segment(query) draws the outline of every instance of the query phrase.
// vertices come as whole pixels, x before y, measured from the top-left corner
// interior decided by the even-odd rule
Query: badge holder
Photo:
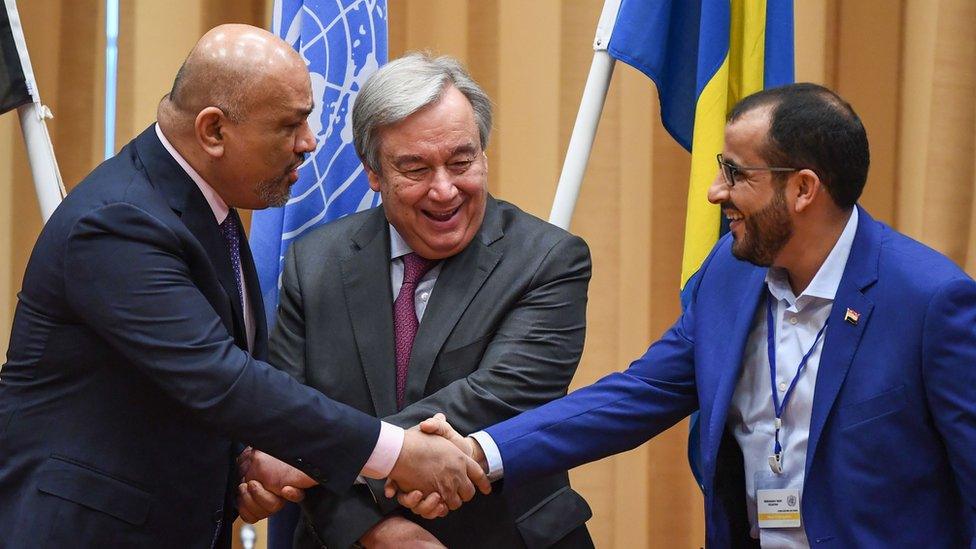
[[[758,526],[762,529],[771,528],[797,528],[801,526],[800,500],[801,489],[787,487],[787,477],[776,474],[769,470],[759,470],[755,476],[756,498]]]

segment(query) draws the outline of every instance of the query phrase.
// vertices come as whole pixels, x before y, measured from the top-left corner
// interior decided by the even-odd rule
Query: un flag
[[[386,2],[381,0],[276,0],[273,14],[273,31],[295,47],[306,62],[310,73],[315,107],[309,118],[309,124],[318,141],[318,147],[299,169],[299,179],[292,189],[291,198],[285,206],[256,212],[252,219],[250,241],[258,272],[269,323],[273,321],[277,301],[282,260],[291,242],[316,226],[379,204],[380,196],[369,188],[367,179],[353,145],[351,118],[353,101],[365,80],[381,65],[387,61],[387,23]]]

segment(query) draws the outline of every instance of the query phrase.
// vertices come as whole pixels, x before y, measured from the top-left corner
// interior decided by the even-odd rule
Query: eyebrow
[[[452,156],[469,153],[470,154],[475,154],[477,151],[477,146],[473,144],[469,143],[468,144],[464,144],[454,148],[451,152]]]
[[[314,111],[315,105],[314,99],[310,106],[302,108],[293,109],[293,114],[300,116],[304,119],[308,117]]]
[[[416,162],[418,163],[423,162],[423,157],[419,155],[400,155],[390,159],[390,164],[397,168],[398,168],[404,164],[407,164],[412,162]]]

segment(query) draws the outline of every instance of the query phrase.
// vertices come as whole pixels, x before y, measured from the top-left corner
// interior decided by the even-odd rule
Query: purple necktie
[[[418,329],[419,323],[416,313],[414,294],[419,280],[438,262],[418,256],[413,252],[402,257],[404,270],[402,285],[394,304],[395,357],[396,367],[396,397],[398,409],[402,409],[404,401],[408,368],[414,340]]]
[[[223,222],[219,224],[219,228],[220,232],[223,237],[229,253],[231,261],[238,293],[238,302],[243,307],[242,297],[243,295],[243,288],[241,276],[240,242],[239,227],[235,212],[231,210]]]

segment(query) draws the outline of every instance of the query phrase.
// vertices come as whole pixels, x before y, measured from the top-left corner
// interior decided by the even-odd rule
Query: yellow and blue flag
[[[622,0],[607,51],[611,56],[640,70],[654,81],[658,89],[663,124],[676,141],[692,154],[681,283],[682,287],[701,264],[720,234],[720,213],[718,207],[707,203],[706,193],[717,172],[714,156],[721,151],[727,114],[737,101],[762,89],[792,83],[794,79],[793,0]]]
[[[705,193],[718,172],[714,157],[721,151],[728,112],[740,99],[763,89],[794,82],[794,20],[792,0],[622,0],[608,47],[611,56],[640,70],[655,82],[660,100],[662,121],[669,134],[692,154],[681,278],[681,289],[691,287],[686,284],[698,269],[723,230],[719,207],[708,203]],[[693,473],[701,485],[697,413],[692,418],[688,452]],[[682,291],[682,303],[687,304],[687,294]]]

